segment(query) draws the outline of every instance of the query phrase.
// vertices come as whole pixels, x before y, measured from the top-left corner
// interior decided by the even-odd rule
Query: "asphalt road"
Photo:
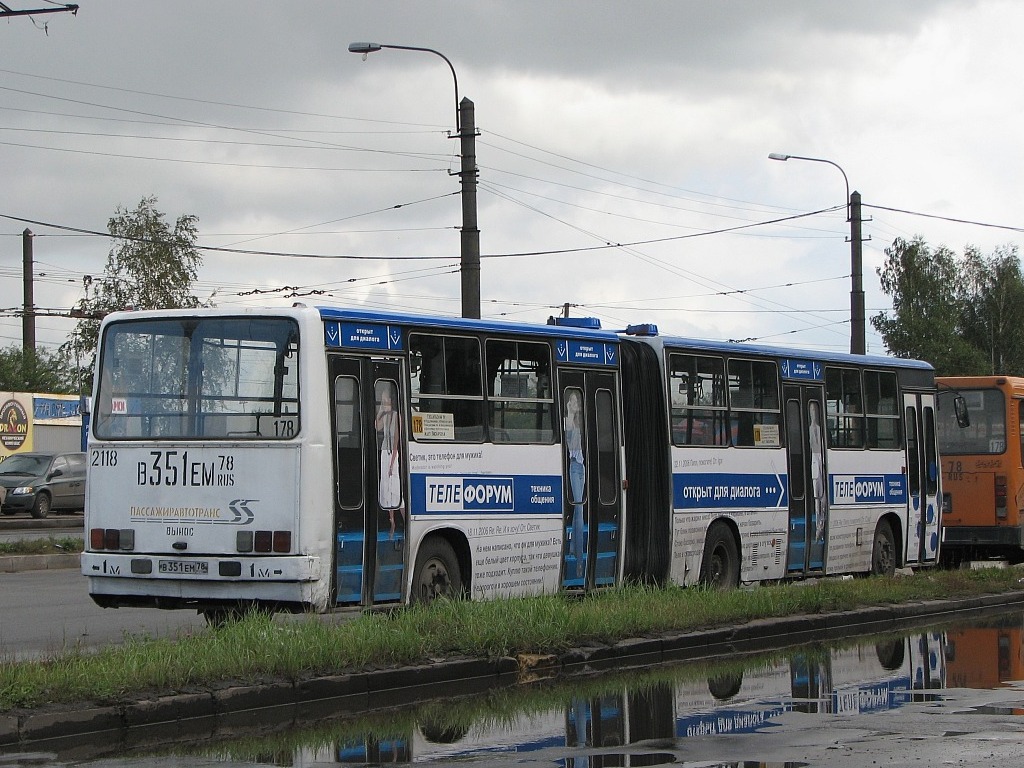
[[[193,611],[168,611],[130,608],[104,609],[97,606],[88,595],[87,580],[77,569],[59,569],[0,573],[0,658],[22,660],[45,657],[55,652],[73,648],[94,649],[122,642],[126,635],[146,635],[152,637],[167,637],[205,626],[205,620]]]

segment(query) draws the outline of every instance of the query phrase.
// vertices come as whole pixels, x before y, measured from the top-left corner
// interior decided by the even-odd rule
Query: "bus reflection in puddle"
[[[895,709],[908,702],[934,700],[946,676],[944,633],[928,632],[839,649],[812,648],[782,660],[749,660],[692,680],[693,666],[641,673],[644,679],[619,684],[613,688],[569,695],[564,708],[529,714],[483,715],[470,725],[442,727],[419,723],[405,740],[352,740],[338,746],[337,762],[352,764],[485,760],[514,753],[518,762],[528,756],[573,768],[611,766],[678,764],[685,761],[679,752],[689,738],[759,732],[773,726],[773,721],[788,713],[854,715]],[[715,768],[757,766],[795,768],[803,763],[720,762]]]
[[[121,743],[96,733],[94,745],[78,738],[64,765],[82,765],[83,758],[104,758],[104,765],[184,766],[229,757],[236,762],[296,766],[411,764],[416,763],[475,765],[559,765],[568,768],[678,764],[717,768],[797,768],[802,762],[759,762],[757,752],[784,738],[788,728],[813,730],[842,719],[889,713],[908,705],[951,706],[957,714],[1024,715],[1024,700],[1017,685],[1024,681],[1024,616],[1018,613],[908,635],[877,637],[836,648],[817,644],[766,657],[744,657],[725,664],[694,663],[638,668],[598,675],[548,679],[496,689],[480,696],[452,696],[386,711],[358,713],[326,701],[308,705],[301,729],[296,727],[295,712],[281,711],[279,724],[269,730],[253,725],[188,735],[188,722],[173,734],[147,741],[146,731],[129,730]],[[1007,691],[986,699],[961,696],[971,691]],[[263,723],[274,723],[275,712],[265,709]],[[161,755],[158,762],[145,762],[144,756]]]

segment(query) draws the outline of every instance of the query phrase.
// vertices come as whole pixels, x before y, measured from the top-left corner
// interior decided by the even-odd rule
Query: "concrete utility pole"
[[[851,256],[852,283],[851,294],[851,354],[866,354],[866,335],[865,296],[863,288],[862,235],[861,194],[857,191],[853,191],[850,196]]]
[[[34,354],[36,342],[35,327],[35,313],[33,289],[33,233],[27,227],[23,232],[23,349],[26,353],[30,352]]]
[[[480,257],[480,234],[477,221],[477,195],[478,173],[475,150],[475,109],[472,101],[464,97],[459,104],[459,128],[461,163],[460,178],[462,206],[461,254],[461,281],[462,317],[477,319],[481,318]]]

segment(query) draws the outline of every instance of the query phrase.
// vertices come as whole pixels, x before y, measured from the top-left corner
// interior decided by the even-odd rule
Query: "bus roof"
[[[413,325],[426,328],[440,328],[470,332],[521,334],[562,338],[575,338],[614,343],[620,339],[614,331],[575,325],[528,323],[507,321],[465,318],[453,316],[437,316],[363,309],[320,306],[318,310],[324,320],[339,322],[362,322],[397,325]]]
[[[857,355],[849,353],[802,348],[706,340],[674,336],[659,336],[660,341],[667,347],[682,347],[715,353],[736,355],[745,353],[795,359],[815,360],[833,364],[864,365],[883,367],[915,369],[930,371],[934,370],[932,365],[925,361],[881,355]]]
[[[697,339],[679,336],[665,336],[658,334],[656,326],[633,326],[644,330],[644,335],[627,334],[625,330],[605,330],[588,318],[557,318],[553,324],[529,323],[376,310],[354,307],[344,307],[295,305],[291,307],[229,309],[211,308],[123,311],[110,314],[108,320],[152,319],[160,317],[253,315],[274,316],[294,316],[302,313],[317,312],[323,321],[413,325],[425,328],[460,330],[467,332],[522,334],[541,337],[580,339],[613,343],[626,339],[656,339],[655,345],[682,347],[724,354],[751,354],[814,360],[837,364],[862,365],[932,371],[934,366],[924,361],[880,355],[859,355],[802,348]]]

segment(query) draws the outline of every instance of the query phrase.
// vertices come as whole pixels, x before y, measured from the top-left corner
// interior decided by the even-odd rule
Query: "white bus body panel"
[[[411,552],[417,552],[426,535],[443,528],[458,530],[468,541],[473,561],[472,597],[479,598],[558,592],[562,550],[563,502],[562,447],[558,445],[518,445],[423,443],[409,442],[411,498],[413,511],[410,528]]]
[[[87,550],[91,528],[134,529],[136,538],[133,552],[83,552],[81,570],[89,579],[89,594],[100,596],[124,596],[128,605],[132,598],[152,597],[190,600],[290,602],[323,612],[333,605],[330,572],[334,542],[332,498],[321,491],[333,473],[332,452],[323,448],[332,444],[331,426],[308,405],[328,402],[326,359],[321,350],[323,325],[318,311],[312,308],[264,309],[254,310],[202,310],[204,316],[288,317],[298,322],[301,336],[299,383],[303,406],[300,435],[287,440],[254,440],[189,442],[116,440],[99,441],[90,433],[85,524]],[[235,534],[240,530],[291,530],[293,547],[289,555],[238,553]],[[174,563],[199,562],[208,555],[207,573],[176,573]],[[239,576],[220,576],[217,563],[226,559],[241,564]],[[132,573],[131,561],[148,558],[152,563],[151,574]],[[130,319],[167,317],[168,312],[130,312]],[[183,540],[187,546],[183,551],[172,546]],[[115,312],[107,321],[128,317]],[[168,563],[160,573],[160,561]]]

